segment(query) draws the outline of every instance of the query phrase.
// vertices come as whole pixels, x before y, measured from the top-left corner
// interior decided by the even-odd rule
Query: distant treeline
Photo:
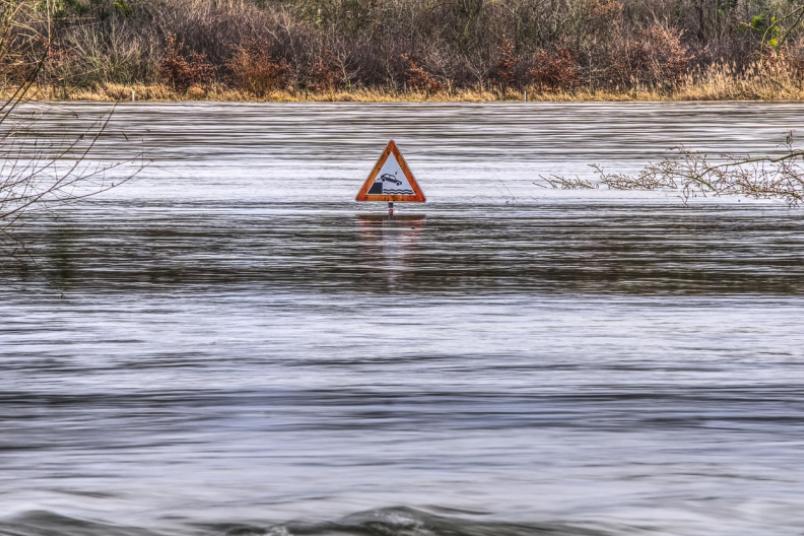
[[[28,19],[7,42],[14,50],[2,57],[3,80],[8,87],[21,81],[46,46],[47,59],[37,74],[37,85],[60,88],[92,88],[107,84],[162,84],[179,93],[213,87],[237,90],[259,97],[276,90],[321,92],[366,89],[383,91],[432,93],[462,90],[557,92],[597,91],[620,92],[647,90],[665,94],[696,80],[744,80],[749,78],[801,88],[804,75],[804,2],[797,0],[164,0],[0,0],[5,17],[16,4],[30,4],[14,15]],[[39,28],[49,23],[50,43],[25,41],[25,24]],[[43,14],[49,4],[51,17],[48,23]]]

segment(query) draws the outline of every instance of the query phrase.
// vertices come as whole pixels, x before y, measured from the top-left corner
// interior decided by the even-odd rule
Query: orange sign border
[[[357,201],[381,201],[404,202],[426,202],[426,198],[421,188],[418,184],[401,153],[393,140],[390,140],[380,156],[371,172],[359,191],[355,199]],[[415,194],[369,194],[368,192],[375,181],[377,175],[388,158],[392,153],[400,166]]]

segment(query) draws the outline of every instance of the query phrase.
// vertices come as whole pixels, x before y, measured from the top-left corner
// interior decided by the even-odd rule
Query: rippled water
[[[92,157],[113,163],[143,152],[149,162],[136,179],[94,200],[28,218],[15,235],[27,247],[0,259],[0,530],[3,536],[251,535],[442,535],[801,534],[804,524],[804,212],[781,204],[740,199],[695,200],[686,208],[673,193],[557,192],[536,187],[540,174],[589,174],[589,162],[629,171],[679,145],[717,152],[779,152],[786,132],[802,126],[803,105],[712,104],[544,105],[120,105]],[[381,205],[358,205],[351,200],[387,139],[395,137],[429,197],[427,205],[399,205],[399,217],[388,220]],[[48,114],[21,144],[81,131],[107,109],[96,105],[28,108]]]

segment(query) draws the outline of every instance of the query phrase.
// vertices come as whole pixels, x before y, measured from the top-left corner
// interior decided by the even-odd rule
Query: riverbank
[[[34,82],[42,87],[32,97],[39,100],[272,101],[433,102],[696,100],[804,101],[804,7],[750,0],[708,9],[701,5],[693,17],[687,4],[679,0],[653,0],[637,3],[614,0],[571,0],[549,8],[533,0],[502,3],[477,1],[452,3],[380,0],[330,3],[193,0],[127,0],[119,2],[59,2],[45,10],[39,1],[17,1],[19,9],[0,22],[0,33],[15,36],[0,45],[0,87]]]
[[[633,89],[625,91],[593,90],[559,91],[541,91],[536,88],[516,89],[466,89],[434,91],[399,91],[363,88],[348,90],[318,91],[302,90],[274,90],[261,95],[221,86],[192,86],[185,91],[178,91],[165,84],[101,84],[94,88],[34,86],[27,94],[28,99],[35,101],[82,101],[105,102],[128,101],[178,102],[189,101],[248,102],[369,102],[384,103],[413,102],[494,102],[517,101],[550,102],[591,102],[666,101],[723,101],[804,102],[804,85],[786,80],[743,80],[722,76],[682,86],[672,91],[661,91],[654,89]],[[0,98],[8,98],[13,94],[14,88],[0,89]]]

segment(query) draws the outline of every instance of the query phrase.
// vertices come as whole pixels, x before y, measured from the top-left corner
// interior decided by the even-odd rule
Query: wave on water
[[[452,509],[437,513],[406,507],[396,507],[366,511],[350,515],[335,521],[316,523],[296,521],[286,523],[258,525],[230,523],[199,525],[194,524],[186,529],[157,530],[121,525],[102,521],[82,519],[40,510],[31,511],[0,520],[0,536],[172,536],[177,534],[237,536],[441,536],[607,536],[611,532],[559,522],[531,523],[514,523],[502,521],[477,520],[481,516],[459,515]]]

